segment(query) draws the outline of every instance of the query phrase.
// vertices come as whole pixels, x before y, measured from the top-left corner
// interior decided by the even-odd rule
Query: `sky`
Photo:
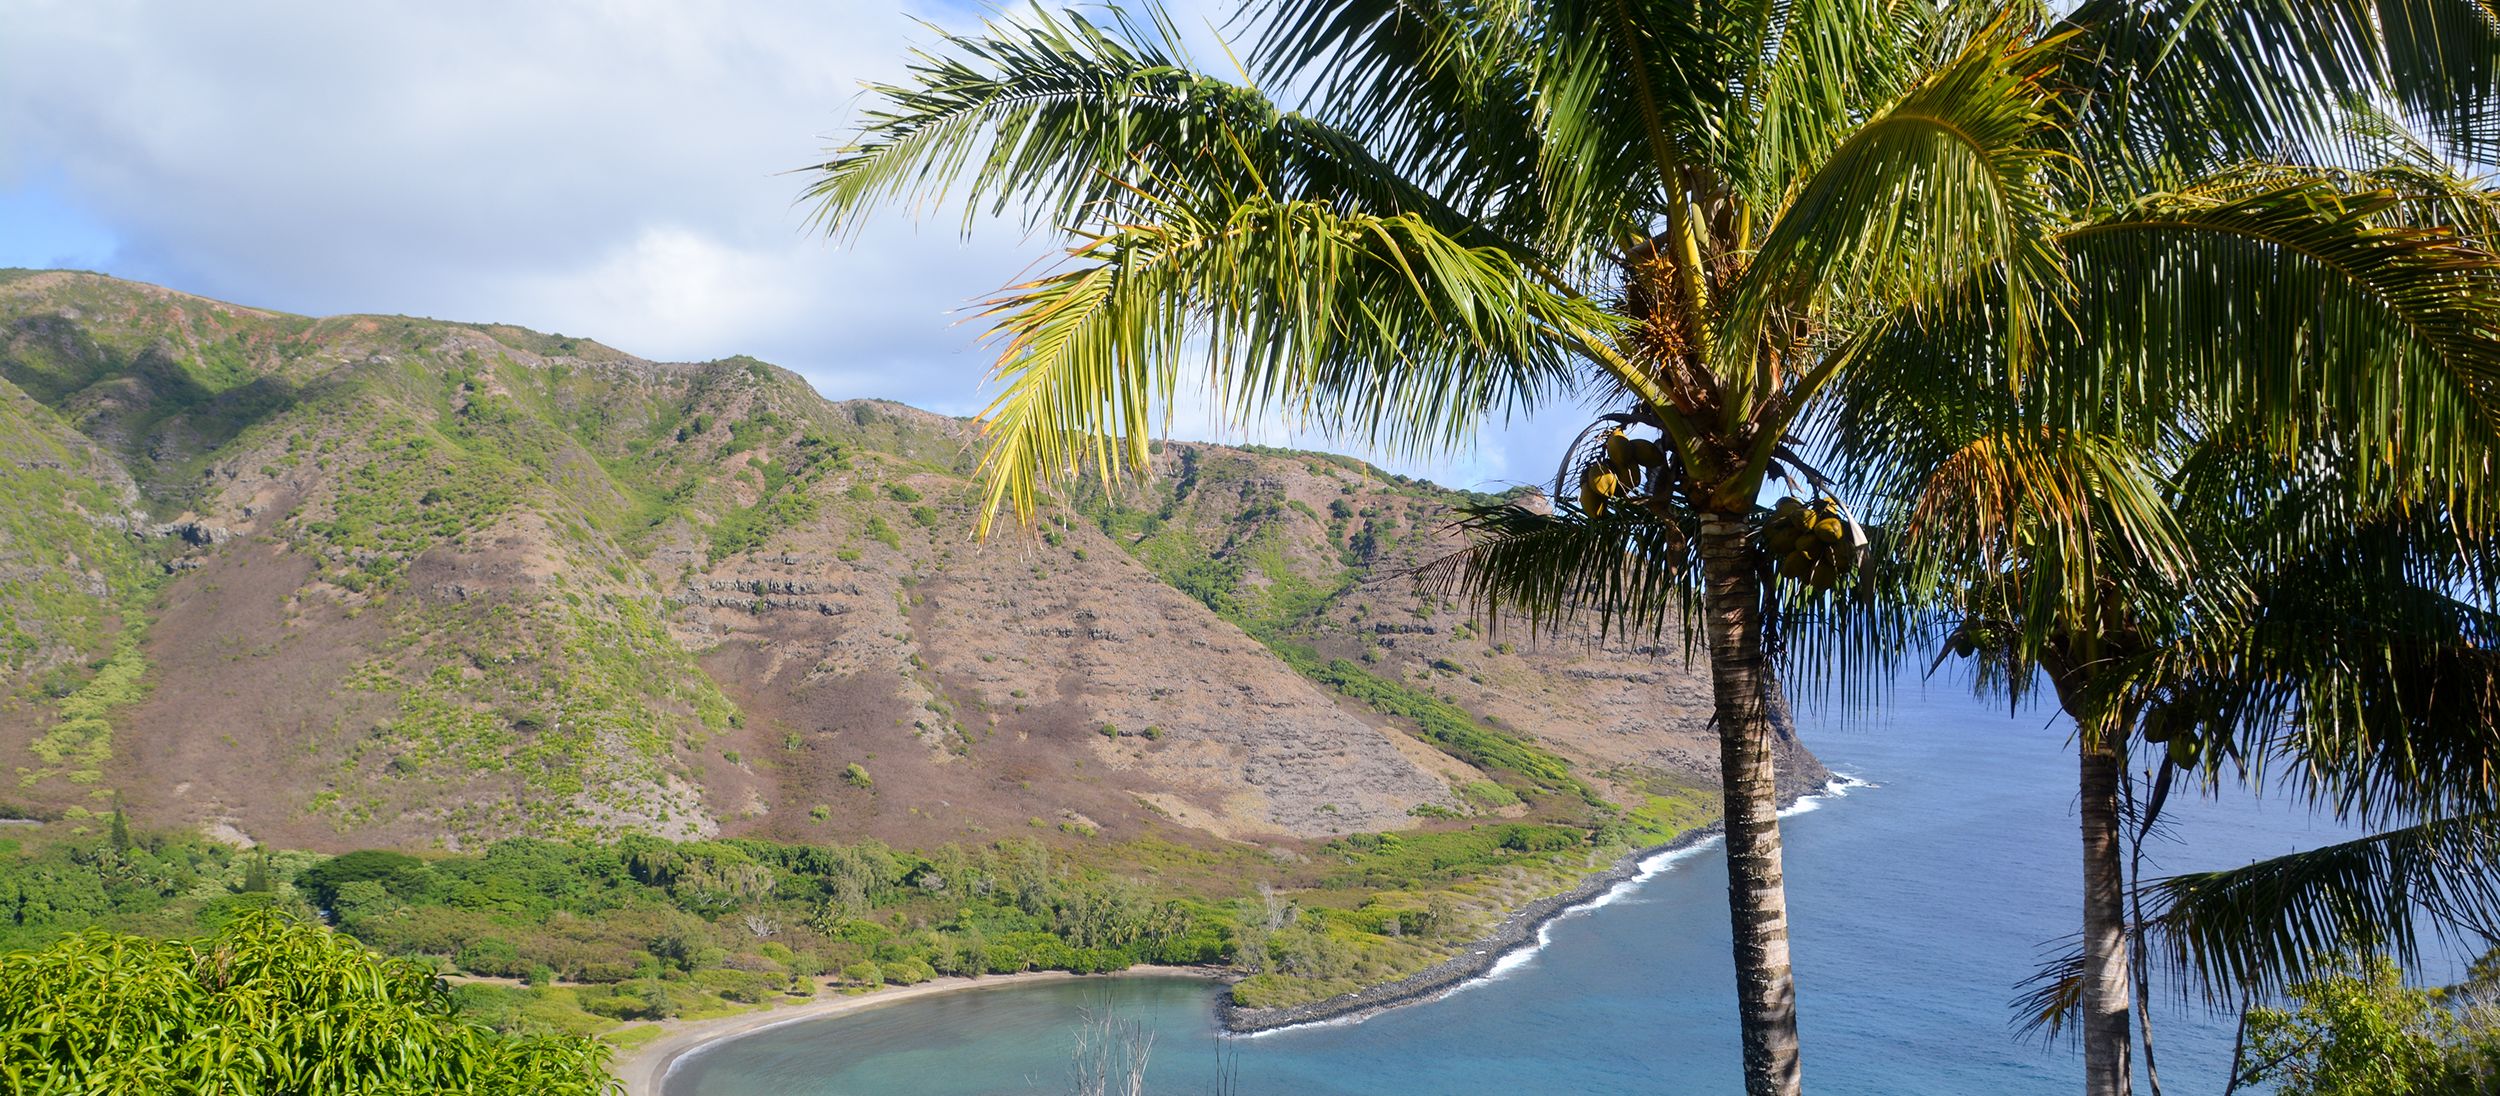
[[[128,0],[0,0],[0,266],[84,268],[253,306],[314,315],[366,312],[507,323],[593,339],[651,359],[696,361],[747,353],[797,371],[829,398],[884,397],[955,415],[980,411],[992,352],[966,308],[1056,255],[1058,240],[1006,222],[976,224],[967,238],[953,210],[917,222],[900,210],[840,244],[809,233],[796,173],[843,139],[862,103],[861,82],[900,77],[911,47],[977,24],[986,7],[921,0],[610,0],[144,3]],[[1545,479],[1587,410],[1564,404],[1527,423],[1491,424],[1470,450],[1421,460],[1367,453],[1396,470],[1478,490]],[[1225,424],[1197,406],[1175,417],[1175,437],[1362,450],[1359,445],[1294,434],[1274,424]],[[1230,69],[1217,42],[1225,0],[1172,0],[1167,5],[1218,72]]]

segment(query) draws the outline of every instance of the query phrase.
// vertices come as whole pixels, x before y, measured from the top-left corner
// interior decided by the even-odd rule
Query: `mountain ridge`
[[[34,812],[96,812],[120,802],[143,820],[293,847],[460,846],[510,834],[834,837],[925,843],[988,834],[1283,843],[1477,817],[1602,819],[1701,800],[1716,780],[1705,679],[1678,655],[1569,637],[1490,636],[1458,607],[1428,603],[1398,576],[1450,545],[1449,506],[1472,497],[1327,454],[1167,442],[1143,484],[1070,492],[1029,535],[974,541],[976,426],[883,400],[827,401],[795,375],[753,359],[654,363],[586,339],[404,316],[295,317],[84,273],[0,271],[0,458],[0,762],[16,779],[0,800]],[[1792,740],[1784,759],[1800,787],[1821,771]]]

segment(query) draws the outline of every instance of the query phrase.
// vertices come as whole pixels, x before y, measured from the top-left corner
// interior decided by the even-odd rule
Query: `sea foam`
[[[1723,835],[1714,835],[1699,841],[1656,853],[1639,861],[1633,874],[1587,900],[1564,908],[1540,924],[1532,942],[1526,942],[1501,956],[1479,976],[1457,983],[1427,1000],[1441,1000],[1476,986],[1498,981],[1531,963],[1540,952],[1552,943],[1552,926],[1568,918],[1605,906],[1637,891],[1642,885],[1672,869],[1676,865],[1723,843]],[[1851,789],[1877,786],[1849,774],[1835,773],[1819,792],[1803,796],[1779,813],[1782,818],[1817,809],[1823,798],[1845,798]],[[1358,1023],[1359,1017],[1340,1018]]]
[[[1552,926],[1565,919],[1606,906],[1638,890],[1643,884],[1673,869],[1678,864],[1723,843],[1723,835],[1714,834],[1701,840],[1652,854],[1638,862],[1634,873],[1598,894],[1558,911],[1539,925],[1534,937],[1498,957],[1483,973],[1456,983],[1432,996],[1329,1018],[1242,1034],[1234,1037],[1254,1039],[1283,1032],[1313,1028],[1355,1025],[1392,1008],[1443,1000],[1478,986],[1498,982],[1530,964],[1552,941]],[[1803,796],[1778,813],[1783,818],[1816,810],[1826,798],[1844,798],[1854,789],[1880,787],[1849,774],[1836,772],[1819,791]]]

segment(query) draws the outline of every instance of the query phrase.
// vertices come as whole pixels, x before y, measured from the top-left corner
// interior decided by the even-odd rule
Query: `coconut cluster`
[[[1776,564],[1779,577],[1804,584],[1816,593],[1826,592],[1858,564],[1859,541],[1851,522],[1843,517],[1837,500],[1824,495],[1807,502],[1790,496],[1780,499],[1763,528],[1764,547]]]
[[[2166,705],[2151,708],[2144,719],[2141,730],[2147,742],[2166,747],[2169,762],[2175,767],[2183,770],[2196,768],[2203,759],[2204,743],[2198,734],[2194,717],[2175,711]]]
[[[1590,518],[1602,516],[1609,506],[1622,501],[1640,505],[1663,518],[1670,516],[1664,494],[1668,487],[1662,475],[1665,454],[1655,442],[1627,436],[1620,428],[1608,432],[1603,439],[1603,454],[1582,468],[1579,490],[1580,510]],[[1641,493],[1645,481],[1650,486],[1647,495]]]
[[[1947,647],[1955,656],[1967,658],[1972,657],[1984,651],[1994,651],[2003,644],[2003,637],[1996,625],[1973,619],[1964,621],[1946,640]]]

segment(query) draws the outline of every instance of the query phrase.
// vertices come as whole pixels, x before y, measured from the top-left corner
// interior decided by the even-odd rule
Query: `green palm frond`
[[[2058,415],[2038,393],[2057,378],[2046,370],[2021,383],[2006,378],[2004,361],[1991,353],[1957,354],[1948,351],[1964,317],[1952,313],[1905,325],[1899,338],[1917,341],[1925,364],[1853,369],[1833,390],[1808,433],[1815,444],[1847,464],[1853,492],[1869,500],[1872,522],[1890,532],[1886,554],[1898,587],[1884,599],[1934,614],[1925,627],[1938,635],[1969,621],[1990,622],[2001,644],[1990,652],[1988,681],[2019,692],[2060,636],[2118,629],[2108,597],[2112,588],[2160,591],[2140,601],[2140,629],[2176,610],[2175,591],[2192,586],[2209,597],[2226,596],[2234,577],[2199,565],[2199,550],[2178,521],[2171,502],[2178,438],[2167,432],[2114,433]]]
[[[2453,587],[2489,589],[2489,580],[2459,570],[2452,548],[2421,543],[2437,526],[2418,515],[2410,522],[2383,521],[2339,532],[2322,531],[2300,555],[2250,568],[2254,593],[2240,613],[2198,617],[2199,627],[2147,665],[2142,676],[2182,700],[2183,725],[2236,739],[2259,779],[2287,788],[2340,816],[2371,824],[2500,811],[2500,617],[2454,597]]]
[[[2161,197],[2064,235],[2077,289],[2072,306],[2087,347],[2121,355],[2117,369],[2087,361],[2085,371],[2128,386],[2167,381],[2193,385],[2192,402],[2257,419],[2277,452],[2350,439],[2350,455],[2377,461],[2379,474],[2401,480],[2426,473],[2448,475],[2474,504],[2487,455],[2500,440],[2500,257],[2460,244],[2451,232],[2382,223],[2398,198],[2387,192],[2347,194],[2322,181],[2214,201],[2188,195]],[[2085,403],[2144,395],[2079,378],[2074,386]],[[2297,315],[2302,322],[2259,321]]]
[[[1847,141],[1853,130],[1881,105],[1897,99],[1926,66],[1926,54],[1941,46],[1966,41],[1977,28],[1954,28],[1933,7],[1885,0],[1760,0],[1725,5],[1732,30],[1723,35],[1732,42],[1754,44],[1750,65],[1735,81],[1748,93],[1725,102],[1720,129],[1734,145],[1726,157],[1734,186],[1746,192],[1749,206],[1772,208]]]
[[[1572,510],[1548,515],[1513,504],[1470,509],[1460,524],[1469,544],[1417,570],[1418,587],[1430,597],[1460,602],[1492,621],[1506,613],[1524,617],[1531,631],[1549,631],[1594,617],[1600,633],[1625,638],[1656,638],[1691,612],[1700,569],[1695,548],[1697,530],[1688,514],[1648,512],[1628,503],[1595,517]]]
[[[1270,414],[1409,451],[1437,451],[1460,443],[1483,418],[1525,406],[1569,384],[1573,349],[1607,337],[1614,321],[1592,302],[1558,293],[1499,248],[1463,246],[1418,216],[1350,213],[1324,201],[1185,195],[1186,201],[1155,197],[1156,219],[1115,227],[1072,248],[1067,269],[1014,288],[988,310],[1005,345],[995,373],[1003,388],[982,417],[992,442],[983,466],[989,489],[983,527],[1002,503],[1029,518],[1043,486],[1092,465],[1106,478],[1144,466],[1150,437],[1168,415],[1184,353],[1204,340],[1216,403],[1239,417]]]
[[[1730,90],[1731,66],[1752,43],[1730,42],[1712,18],[1718,4],[1636,5],[1614,0],[1556,0],[1535,6],[1535,38],[1543,47],[1530,66],[1540,136],[1536,167],[1549,241],[1555,246],[1619,245],[1649,237],[1656,222],[1686,217],[1689,211],[1673,194],[1684,189],[1686,168],[1707,165],[1723,140],[1716,111]]]
[[[2008,353],[2025,354],[2039,320],[2035,294],[2055,293],[2061,276],[2044,178],[2053,156],[2039,147],[2039,132],[2053,120],[2052,95],[2037,82],[2043,48],[2024,42],[2012,28],[1999,27],[1973,41],[1958,57],[1852,133],[1796,189],[1730,294],[1728,328],[1753,331],[1789,317],[1817,315],[1854,329],[1852,311],[1922,311],[1936,307],[1981,273],[2004,285],[1991,321]],[[1742,360],[1766,351],[1757,340],[1723,340],[1717,371],[1739,387],[1771,364]],[[1766,375],[1754,383],[1758,390],[1774,389],[1778,381]],[[1774,422],[1765,436],[1777,436],[1786,424]],[[1807,373],[1811,368],[1793,363],[1786,372]]]
[[[2149,955],[2184,992],[2192,988],[2216,1005],[2239,1001],[2245,989],[2268,995],[2304,978],[2335,955],[2356,950],[2386,953],[2407,964],[2418,959],[2425,939],[2416,919],[2428,914],[2433,935],[2500,931],[2500,816],[2479,815],[2413,825],[2231,869],[2178,875],[2147,884],[2144,896]]]
[[[2088,0],[2069,14],[2068,23],[2081,30],[2062,80],[2088,101],[2079,131],[2096,167],[2116,170],[2123,185],[2156,187],[2236,162],[2285,156],[2317,163],[2354,161],[2354,122],[2385,111],[2466,161],[2500,159],[2500,12],[2487,0]]]
[[[2043,376],[2025,388],[2032,421],[2157,442],[2162,434],[2224,420],[2253,424],[2251,441],[2275,454],[2338,453],[2382,493],[2441,491],[2469,524],[2489,522],[2486,454],[2500,447],[2500,255],[2474,246],[2449,227],[2390,223],[2400,216],[2442,207],[2428,192],[2344,191],[2330,176],[2284,172],[2253,180],[2241,173],[2220,177],[2195,191],[2158,197],[2059,234],[2067,265],[2062,292],[2044,296],[2036,310],[2066,315],[2043,328]],[[1911,377],[1943,371],[1969,387],[2009,386],[1993,297],[2002,290],[1991,280],[1897,324],[1866,350],[1854,373]],[[2455,216],[2475,208],[2461,195]]]
[[[1533,239],[1546,221],[1534,196],[1534,164],[1539,140],[1525,63],[1527,3],[1453,3],[1440,0],[1295,0],[1254,5],[1242,17],[1260,30],[1249,62],[1262,81],[1299,92],[1315,118],[1362,143],[1399,177],[1421,180],[1466,215],[1511,239]]]
[[[946,204],[960,187],[967,228],[974,217],[1022,211],[1036,228],[1112,222],[1139,209],[1136,187],[1153,179],[1209,187],[1247,187],[1383,213],[1418,212],[1456,230],[1466,219],[1374,158],[1360,140],[1275,105],[1259,91],[1193,71],[1172,30],[1159,19],[1142,22],[1116,9],[1110,26],[1036,7],[1021,23],[992,22],[981,35],[948,34],[939,48],[915,52],[909,81],[869,88],[878,105],[866,113],[858,136],[812,170],[816,177],[803,194],[824,231],[842,236],[876,207],[898,203],[924,212]]]

